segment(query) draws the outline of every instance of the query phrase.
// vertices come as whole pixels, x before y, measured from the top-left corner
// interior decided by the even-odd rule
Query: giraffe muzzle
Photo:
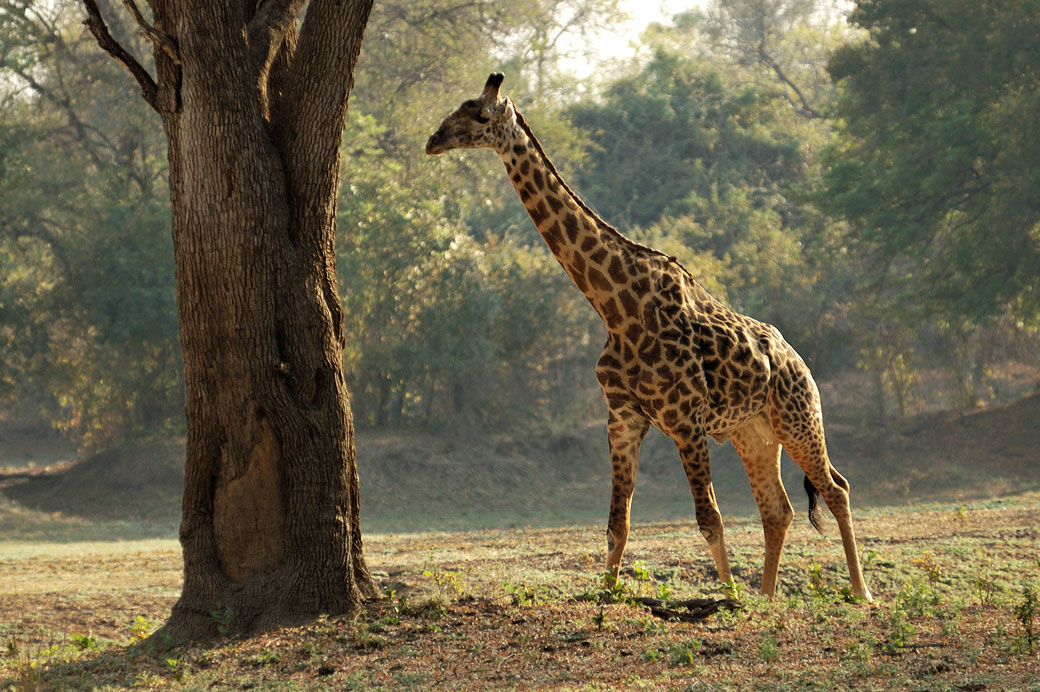
[[[442,142],[443,134],[439,131],[431,135],[426,144],[425,151],[426,155],[437,155],[443,153],[446,149]]]

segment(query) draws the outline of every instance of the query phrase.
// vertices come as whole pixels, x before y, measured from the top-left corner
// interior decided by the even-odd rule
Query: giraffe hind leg
[[[765,552],[761,590],[762,594],[772,597],[775,593],[779,563],[788,528],[793,516],[793,510],[780,476],[780,447],[765,418],[760,416],[741,428],[730,433],[729,438],[742,460],[757,504],[761,514],[765,544]]]
[[[855,538],[849,501],[849,483],[831,466],[827,452],[817,390],[808,378],[798,390],[799,396],[787,396],[782,402],[776,400],[777,394],[773,392],[768,411],[770,424],[777,438],[805,474],[811,486],[821,494],[838,525],[849,570],[850,580],[853,594],[871,600],[871,596],[863,578]],[[813,493],[810,492],[810,511],[813,504]]]
[[[821,514],[818,502],[820,492],[812,482],[807,475],[804,476],[803,485],[808,497],[808,517],[811,524],[817,532],[823,536],[824,532],[820,523],[821,519]],[[848,493],[850,488],[847,480],[831,466],[830,471],[832,479]]]

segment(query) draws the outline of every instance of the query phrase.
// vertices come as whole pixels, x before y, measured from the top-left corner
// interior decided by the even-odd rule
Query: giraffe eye
[[[484,117],[478,113],[478,114],[474,116],[476,121],[481,124],[485,124],[489,122],[489,118],[485,117]]]

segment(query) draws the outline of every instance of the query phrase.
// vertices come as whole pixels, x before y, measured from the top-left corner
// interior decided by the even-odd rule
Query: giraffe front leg
[[[613,580],[617,579],[629,532],[631,503],[638,466],[638,455],[639,447],[650,425],[642,413],[630,407],[610,410],[608,429],[612,471],[612,488],[607,530],[606,572]]]
[[[732,579],[723,534],[723,525],[712,485],[707,444],[703,429],[684,431],[672,435],[680,454],[694,500],[696,517],[699,529],[709,545],[720,581],[726,583]]]

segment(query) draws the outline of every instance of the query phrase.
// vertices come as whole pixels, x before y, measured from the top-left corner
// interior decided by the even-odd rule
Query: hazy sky
[[[693,7],[703,6],[707,0],[619,0],[620,8],[629,15],[629,19],[623,24],[611,26],[605,39],[599,44],[597,52],[602,52],[605,60],[626,58],[634,54],[633,45],[647,25],[656,22],[670,22],[672,16]],[[589,64],[583,60],[576,60],[566,66],[581,77],[595,70],[595,60]]]

